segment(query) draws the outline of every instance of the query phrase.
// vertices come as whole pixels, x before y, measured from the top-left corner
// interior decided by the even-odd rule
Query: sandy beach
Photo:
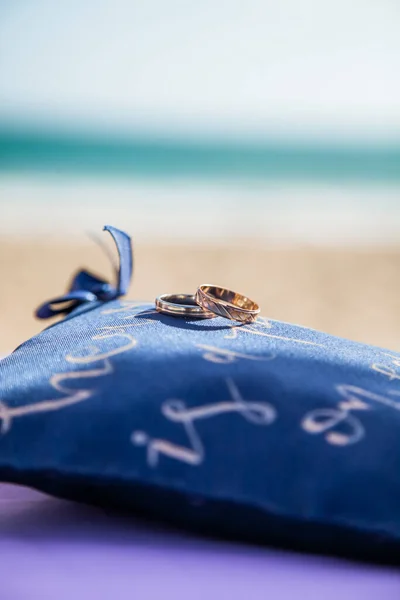
[[[400,247],[358,248],[281,247],[260,245],[257,241],[237,245],[175,245],[137,244],[135,248],[135,271],[129,298],[152,301],[159,293],[193,291],[199,283],[216,283],[236,289],[259,301],[264,316],[316,328],[340,336],[400,351],[400,286],[398,282],[400,267]],[[3,283],[0,301],[0,354],[8,353],[20,343],[46,327],[50,322],[36,320],[33,315],[35,307],[43,301],[59,295],[65,290],[72,275],[77,268],[86,267],[99,274],[112,278],[110,261],[99,246],[82,237],[71,243],[61,239],[47,242],[15,238],[0,242],[0,270]]]

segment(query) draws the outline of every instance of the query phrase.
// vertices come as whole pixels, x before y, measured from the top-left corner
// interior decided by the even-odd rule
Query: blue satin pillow
[[[153,305],[118,300],[123,285],[103,287],[100,279],[80,273],[78,278],[88,289],[67,299],[73,304],[68,317],[22,345],[0,364],[0,480],[29,485],[61,497],[132,510],[200,531],[299,549],[393,562],[400,560],[400,356],[386,350],[355,343],[301,327],[262,318],[252,325],[242,325],[220,318],[193,322],[156,313]],[[40,309],[44,315],[66,301],[64,297]],[[85,293],[93,293],[91,300],[81,300]],[[122,232],[110,231],[116,238]]]

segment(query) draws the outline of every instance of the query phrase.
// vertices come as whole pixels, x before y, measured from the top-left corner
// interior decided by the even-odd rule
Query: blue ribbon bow
[[[35,313],[38,318],[43,319],[49,318],[61,314],[68,314],[82,304],[90,302],[108,302],[126,294],[129,288],[133,269],[133,257],[131,239],[129,235],[122,231],[114,227],[105,225],[104,230],[110,233],[117,247],[119,258],[119,267],[117,275],[117,285],[116,287],[84,270],[79,271],[73,279],[68,292],[62,296],[53,299],[45,303],[38,308]]]

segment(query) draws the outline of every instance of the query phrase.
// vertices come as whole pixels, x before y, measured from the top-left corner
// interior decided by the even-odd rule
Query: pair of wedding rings
[[[243,295],[225,288],[213,285],[205,284],[199,286],[195,294],[164,294],[156,298],[155,305],[158,312],[172,316],[194,319],[205,319],[219,316],[244,323],[249,323],[255,321],[260,311],[258,304]]]

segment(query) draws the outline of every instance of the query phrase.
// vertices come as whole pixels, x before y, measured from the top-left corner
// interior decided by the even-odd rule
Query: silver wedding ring
[[[163,314],[176,317],[181,317],[191,319],[203,319],[214,318],[216,315],[212,312],[204,309],[196,303],[194,295],[190,294],[164,294],[157,297],[155,301],[155,306],[157,311]]]

